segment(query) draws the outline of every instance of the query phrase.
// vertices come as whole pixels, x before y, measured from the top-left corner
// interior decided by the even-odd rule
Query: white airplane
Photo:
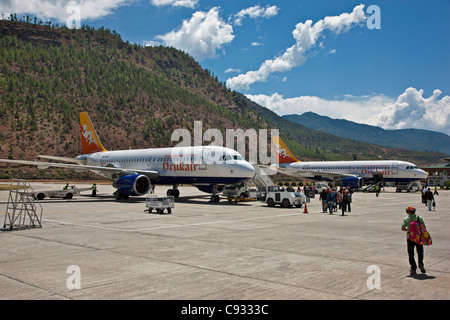
[[[372,184],[382,181],[388,184],[397,184],[401,182],[411,182],[418,181],[428,178],[427,173],[419,168],[415,165],[409,162],[390,160],[358,161],[331,161],[301,162],[290,151],[279,137],[273,137],[272,141],[274,145],[274,149],[278,157],[278,168],[280,172],[290,175],[307,179],[322,181],[332,181],[346,187],[355,188],[359,188],[363,187],[365,183]]]
[[[81,135],[83,154],[75,158],[47,156],[39,156],[39,158],[61,161],[66,163],[13,160],[0,159],[1,162],[29,165],[36,165],[41,169],[53,167],[69,168],[79,172],[92,171],[113,181],[113,185],[117,190],[114,194],[117,199],[126,199],[130,196],[141,196],[147,194],[151,189],[153,185],[173,185],[173,189],[168,189],[167,194],[179,198],[178,184],[190,184],[195,186],[203,192],[212,193],[211,201],[218,202],[219,198],[216,194],[223,185],[242,183],[254,177],[255,171],[252,165],[246,161],[239,153],[232,149],[216,146],[204,146],[131,150],[107,151],[103,146],[93,126],[87,113],[83,111],[80,115]]]

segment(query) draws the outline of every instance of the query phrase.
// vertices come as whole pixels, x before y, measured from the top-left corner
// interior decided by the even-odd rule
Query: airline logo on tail
[[[83,154],[89,154],[93,153],[106,151],[102,145],[94,128],[90,120],[89,116],[87,112],[81,112],[80,115],[81,137]]]
[[[274,136],[273,138],[272,136],[272,142],[274,145],[274,149],[277,156],[278,162],[280,164],[290,163],[299,162],[299,161],[291,152],[284,143],[278,136]]]

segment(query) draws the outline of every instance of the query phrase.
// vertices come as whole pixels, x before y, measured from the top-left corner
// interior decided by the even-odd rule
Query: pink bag
[[[427,246],[432,245],[432,241],[431,237],[424,224],[419,221],[419,215],[417,219],[418,220],[411,222],[410,226],[409,237],[410,240],[417,243],[421,245],[425,245]]]

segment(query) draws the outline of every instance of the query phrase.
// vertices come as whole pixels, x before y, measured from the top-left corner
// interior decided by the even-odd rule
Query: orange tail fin
[[[93,153],[106,151],[102,145],[100,140],[91,121],[87,112],[81,112],[80,115],[81,137],[83,154],[89,154]]]
[[[277,155],[278,163],[281,164],[289,163],[300,162],[292,153],[287,147],[281,139],[281,138],[277,136],[273,136],[275,137],[272,137],[272,142],[274,146],[274,149]]]

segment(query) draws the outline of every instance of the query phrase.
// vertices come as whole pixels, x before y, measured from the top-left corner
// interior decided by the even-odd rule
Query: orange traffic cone
[[[307,205],[305,201],[305,205],[303,213],[306,214],[308,214],[309,213],[307,209]]]

